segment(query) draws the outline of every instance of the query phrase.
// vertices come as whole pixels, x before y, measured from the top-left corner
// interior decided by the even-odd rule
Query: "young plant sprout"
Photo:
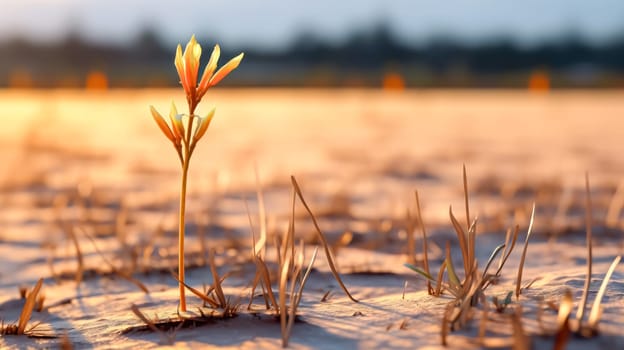
[[[196,108],[208,89],[217,84],[233,70],[237,68],[244,55],[243,52],[232,59],[218,70],[216,70],[221,48],[215,45],[200,81],[196,81],[198,77],[199,63],[202,49],[193,35],[182,52],[182,46],[178,44],[174,63],[186,96],[188,107],[188,114],[179,114],[173,101],[169,112],[170,126],[154,107],[150,106],[152,116],[163,133],[172,143],[178,155],[182,171],[179,213],[179,275],[180,307],[181,311],[186,312],[186,305],[184,285],[185,278],[184,267],[185,206],[186,202],[186,192],[188,172],[191,158],[198,142],[205,134],[215,113],[215,107],[202,117],[196,114]]]

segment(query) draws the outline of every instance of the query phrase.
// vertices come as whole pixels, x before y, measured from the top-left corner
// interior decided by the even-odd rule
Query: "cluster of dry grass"
[[[463,280],[456,271],[451,254],[451,244],[447,240],[445,258],[440,267],[436,279],[430,273],[430,264],[427,260],[427,237],[422,219],[418,195],[416,191],[417,219],[421,226],[424,256],[423,269],[409,263],[405,265],[427,279],[427,290],[430,295],[438,297],[447,292],[453,296],[453,300],[447,305],[442,316],[441,333],[441,344],[446,345],[450,331],[462,328],[476,316],[474,309],[481,308],[481,320],[479,325],[478,342],[483,345],[506,343],[498,339],[490,339],[486,336],[489,314],[492,310],[507,317],[513,329],[513,337],[507,342],[514,345],[514,349],[531,349],[530,341],[522,326],[523,306],[521,298],[522,291],[531,287],[534,280],[522,285],[524,264],[535,217],[535,202],[533,205],[525,241],[517,271],[515,290],[516,302],[512,300],[513,290],[502,300],[498,300],[497,296],[488,297],[486,289],[500,279],[502,269],[516,245],[520,226],[507,230],[506,241],[494,249],[481,272],[479,272],[475,251],[478,218],[471,219],[470,212],[466,169],[464,165],[463,172],[463,179],[467,230],[465,230],[453,214],[452,208],[449,208],[449,217],[457,236],[463,263]],[[552,305],[558,313],[556,326],[545,326],[540,318],[538,321],[542,330],[542,336],[551,336],[555,338],[554,345],[555,349],[564,349],[571,333],[587,338],[597,336],[601,310],[601,301],[614,270],[621,260],[621,256],[616,256],[604,277],[590,312],[589,318],[585,319],[586,306],[592,275],[592,208],[588,175],[586,175],[586,204],[585,208],[587,256],[587,272],[581,299],[578,303],[578,309],[574,320],[570,320],[573,300],[570,291],[566,291],[561,297],[559,305]],[[500,258],[496,273],[489,273],[489,268],[499,254]],[[413,224],[411,224],[410,253],[414,252]],[[415,260],[411,254],[410,260]]]

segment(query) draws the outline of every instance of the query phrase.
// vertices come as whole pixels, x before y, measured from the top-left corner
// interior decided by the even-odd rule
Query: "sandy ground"
[[[252,311],[246,310],[255,267],[250,261],[251,232],[244,202],[248,202],[256,232],[258,227],[255,174],[257,170],[266,201],[270,237],[287,230],[290,204],[290,175],[295,175],[333,247],[346,285],[360,302],[352,303],[341,291],[322,256],[316,263],[304,295],[289,346],[294,349],[439,348],[443,309],[453,298],[428,296],[424,280],[402,265],[406,260],[406,210],[414,211],[414,189],[419,191],[423,216],[431,240],[429,254],[435,272],[443,261],[442,246],[451,240],[456,265],[461,259],[448,214],[449,205],[464,224],[462,165],[467,167],[471,215],[479,217],[477,253],[480,268],[497,245],[504,242],[507,228],[520,225],[519,243],[505,266],[500,282],[486,290],[487,297],[503,297],[513,289],[532,204],[536,203],[535,229],[528,248],[523,282],[535,281],[509,309],[522,308],[523,327],[535,348],[552,348],[556,311],[547,305],[558,305],[566,289],[572,292],[575,309],[581,297],[586,271],[584,172],[589,172],[593,213],[593,271],[588,303],[589,307],[613,258],[624,253],[621,206],[623,188],[624,92],[578,92],[542,94],[508,91],[413,91],[398,93],[352,90],[220,90],[210,94],[204,105],[217,104],[217,116],[192,161],[187,247],[189,284],[199,289],[212,281],[205,254],[206,247],[216,249],[220,274],[231,272],[224,285],[226,295],[242,305],[237,318],[209,322],[169,332],[169,338],[145,329],[130,308],[134,303],[150,318],[176,317],[177,287],[168,270],[176,264],[177,238],[178,165],[174,151],[150,119],[149,104],[166,113],[172,96],[183,110],[180,90],[106,92],[42,91],[0,91],[0,313],[5,324],[16,321],[24,303],[19,297],[18,286],[32,286],[43,276],[46,311],[33,313],[34,337],[2,336],[0,347],[55,347],[67,341],[77,348],[146,348],[167,347],[280,348],[280,323],[264,309],[262,298],[255,298]],[[624,264],[618,265],[605,294],[599,336],[588,339],[572,336],[568,349],[624,348]],[[474,320],[447,337],[451,348],[482,347],[478,335],[482,307],[475,308]],[[510,315],[493,313],[488,320],[487,346],[510,347]],[[317,242],[309,219],[299,205],[297,209],[297,237],[306,241],[308,256]],[[77,255],[68,232],[75,232],[84,258],[84,281],[75,283]],[[113,268],[130,272],[149,289],[149,295],[112,272]],[[210,312],[198,298],[189,295],[189,315]],[[420,234],[417,230],[417,258],[422,258]]]

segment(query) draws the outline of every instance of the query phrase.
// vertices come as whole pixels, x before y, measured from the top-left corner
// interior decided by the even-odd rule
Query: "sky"
[[[192,33],[197,33],[200,40],[218,39],[223,45],[235,47],[252,45],[273,48],[285,47],[303,32],[310,32],[337,42],[346,39],[354,30],[368,28],[382,22],[388,23],[399,38],[412,43],[421,43],[436,35],[450,35],[469,42],[477,42],[484,39],[509,36],[521,44],[531,45],[572,32],[598,44],[617,35],[624,35],[624,0],[441,0],[298,0],[287,1],[267,0],[230,0],[226,1],[192,0],[0,0],[0,40],[16,36],[42,42],[60,40],[70,32],[78,33],[85,38],[101,42],[129,43],[136,38],[141,28],[152,27],[168,42],[186,42]]]

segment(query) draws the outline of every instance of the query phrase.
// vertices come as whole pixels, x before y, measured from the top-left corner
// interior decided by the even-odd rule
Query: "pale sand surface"
[[[461,223],[465,223],[461,169],[466,164],[472,216],[479,216],[477,255],[481,268],[494,248],[504,241],[506,228],[520,225],[519,243],[506,265],[499,283],[487,289],[485,295],[502,297],[513,288],[533,201],[537,206],[534,230],[528,250],[523,282],[538,278],[513,306],[523,305],[523,325],[536,348],[552,348],[553,338],[540,336],[555,329],[556,312],[547,308],[548,301],[557,304],[566,290],[572,291],[575,308],[581,298],[586,269],[584,176],[589,172],[593,209],[593,277],[588,299],[590,308],[610,261],[624,253],[622,215],[616,212],[608,221],[608,208],[617,206],[617,192],[624,179],[624,92],[575,91],[537,95],[513,91],[415,91],[392,93],[369,90],[214,90],[203,104],[218,106],[216,118],[192,161],[189,206],[188,262],[199,267],[188,269],[188,283],[199,289],[213,280],[201,254],[199,232],[206,232],[208,246],[216,249],[220,273],[232,272],[224,285],[226,294],[243,304],[239,317],[176,331],[174,348],[280,348],[280,323],[264,311],[262,298],[254,299],[254,313],[246,311],[255,266],[249,262],[251,235],[244,202],[247,198],[255,226],[258,220],[254,168],[258,169],[267,206],[269,231],[281,235],[288,225],[290,202],[290,175],[295,175],[336,252],[337,262],[347,287],[362,302],[355,304],[344,296],[321,255],[306,287],[290,343],[292,349],[440,348],[440,327],[443,310],[452,297],[429,297],[423,280],[402,265],[406,260],[405,212],[414,206],[414,189],[419,191],[425,224],[431,239],[430,260],[436,272],[444,258],[440,248],[450,239],[457,266],[461,258],[447,212],[450,204]],[[164,338],[150,331],[123,332],[143,324],[129,309],[135,303],[148,317],[176,317],[177,285],[167,270],[177,262],[178,165],[174,151],[152,122],[148,107],[151,103],[165,114],[172,97],[183,111],[180,90],[122,90],[102,93],[66,91],[0,91],[0,293],[0,319],[9,324],[17,319],[24,301],[19,300],[18,285],[31,286],[42,276],[47,306],[68,298],[72,301],[32,315],[40,335],[67,336],[75,348],[166,348]],[[603,301],[601,335],[591,339],[571,338],[568,349],[624,348],[624,263],[616,268]],[[473,322],[448,337],[452,348],[480,348],[477,337],[481,313],[478,307]],[[494,314],[488,324],[489,345],[509,346],[510,317]],[[79,288],[73,280],[77,256],[62,227],[69,224],[76,228],[87,271]],[[57,347],[61,340],[6,336],[0,338],[0,348]],[[112,275],[105,259],[121,269],[136,263],[134,277],[142,281],[151,292],[147,296],[133,284]],[[313,229],[301,206],[297,208],[297,235],[308,242],[308,256],[315,244]],[[190,312],[197,314],[202,301],[189,295]],[[338,242],[350,231],[352,239],[343,247]],[[422,257],[420,233],[417,229],[418,258]],[[543,327],[536,321],[541,312]],[[320,301],[329,290],[329,300]],[[95,237],[95,246],[86,236]]]

